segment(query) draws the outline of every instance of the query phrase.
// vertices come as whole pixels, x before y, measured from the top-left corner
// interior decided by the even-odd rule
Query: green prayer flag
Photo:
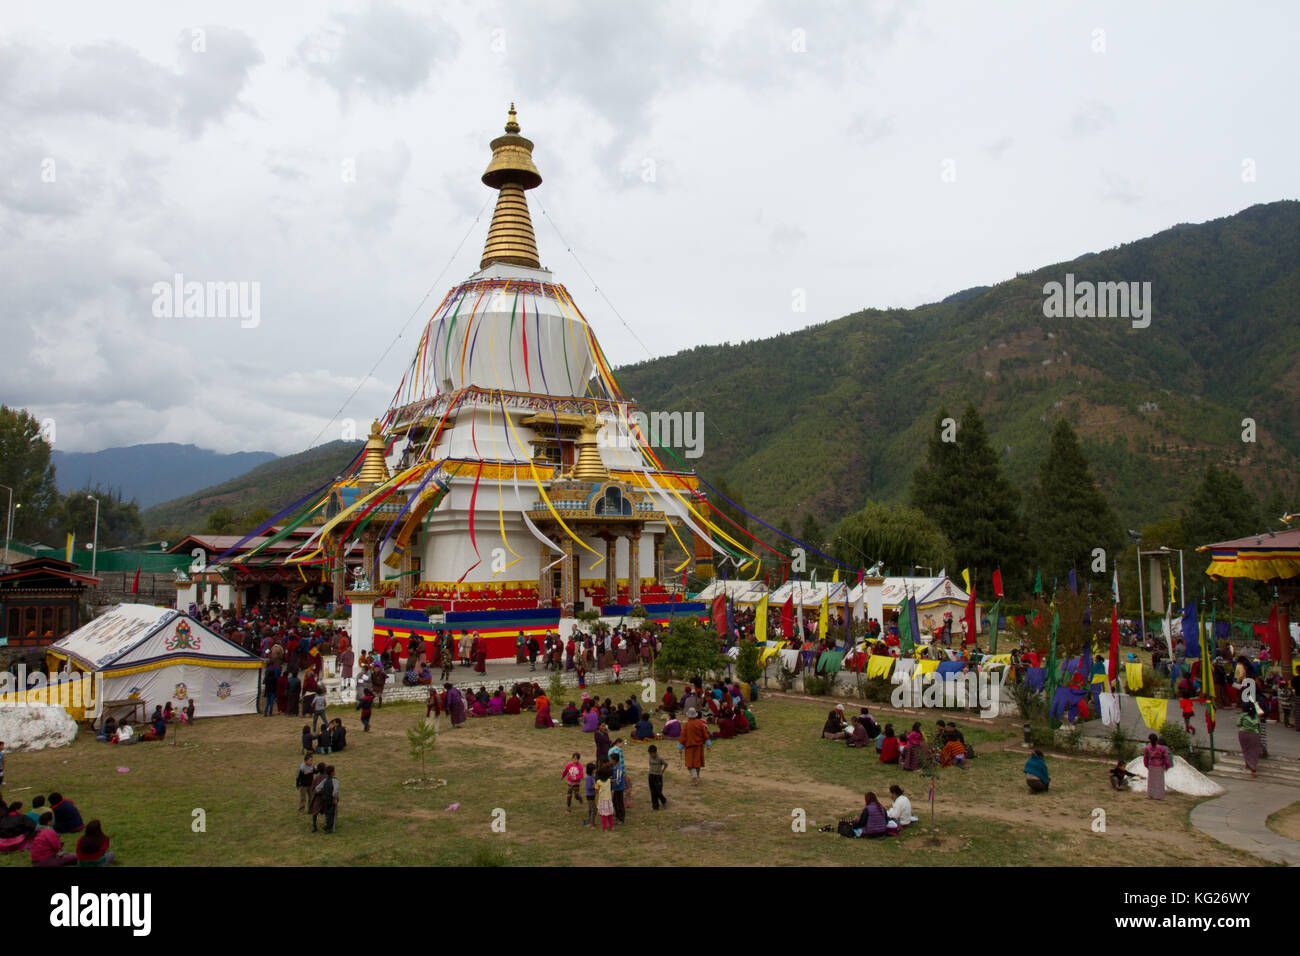
[[[1003,600],[999,599],[995,603],[988,614],[990,631],[989,646],[989,654],[997,654],[997,647],[1000,607]]]
[[[1043,589],[1041,569],[1038,569],[1034,589],[1034,593],[1042,593]]]
[[[906,596],[903,603],[900,607],[899,616],[900,646],[900,653],[907,654],[912,652],[915,645],[916,636],[911,631],[910,598]]]

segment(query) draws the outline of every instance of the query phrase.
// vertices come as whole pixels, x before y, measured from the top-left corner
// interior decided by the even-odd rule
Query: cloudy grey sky
[[[57,447],[74,451],[161,440],[287,454],[340,435],[330,417],[357,390],[343,415],[365,422],[386,408],[424,322],[448,287],[476,270],[495,195],[478,181],[512,99],[545,182],[529,195],[543,261],[572,292],[616,366],[702,344],[766,337],[868,307],[913,306],[1029,269],[1263,202],[1300,196],[1300,133],[1294,121],[1300,6],[1279,3],[643,2],[423,3],[382,1],[84,3],[7,1],[0,31],[0,352],[0,401],[54,420]],[[260,322],[155,316],[152,287],[180,272],[189,280],[260,283]]]

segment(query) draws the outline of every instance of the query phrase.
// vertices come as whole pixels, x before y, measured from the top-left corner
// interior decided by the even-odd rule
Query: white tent
[[[98,700],[142,700],[148,711],[171,700],[174,707],[184,709],[192,698],[198,718],[256,713],[262,660],[207,628],[183,611],[136,604],[121,604],[51,645],[46,654],[60,663],[68,661],[73,670],[99,674],[103,681]]]
[[[850,601],[863,600],[868,617],[884,622],[886,610],[897,611],[906,596],[911,596],[918,606],[918,623],[926,634],[942,627],[944,612],[952,613],[955,629],[959,629],[969,595],[945,575],[934,577],[891,577],[855,586],[850,593]],[[977,601],[977,612],[983,612],[984,603]],[[977,632],[980,627],[980,615],[977,613]]]

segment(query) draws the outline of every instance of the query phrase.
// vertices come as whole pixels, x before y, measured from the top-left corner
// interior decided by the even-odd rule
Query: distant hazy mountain
[[[209,515],[218,508],[228,508],[237,519],[262,507],[275,513],[322,484],[338,476],[358,454],[363,446],[361,442],[333,441],[294,455],[277,458],[223,481],[209,483],[199,489],[160,503],[143,511],[142,516],[147,528],[179,526],[186,531],[202,531]]]
[[[111,448],[89,453],[53,451],[52,460],[56,468],[56,480],[61,493],[98,485],[104,489],[120,489],[124,501],[136,500],[142,509],[228,480],[277,457],[270,452],[245,452],[222,454],[189,444],[157,443]]]

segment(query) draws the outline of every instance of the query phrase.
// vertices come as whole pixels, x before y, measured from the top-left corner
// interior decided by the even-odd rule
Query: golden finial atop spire
[[[500,191],[480,265],[482,269],[494,262],[503,262],[540,269],[535,237],[524,192],[541,184],[542,179],[532,160],[533,142],[520,136],[515,107],[512,101],[504,134],[491,141],[492,156],[481,182]]]
[[[387,480],[390,476],[386,465],[385,456],[386,444],[379,421],[376,418],[373,422],[368,440],[365,446],[365,456],[358,477],[358,481],[379,484]]]

